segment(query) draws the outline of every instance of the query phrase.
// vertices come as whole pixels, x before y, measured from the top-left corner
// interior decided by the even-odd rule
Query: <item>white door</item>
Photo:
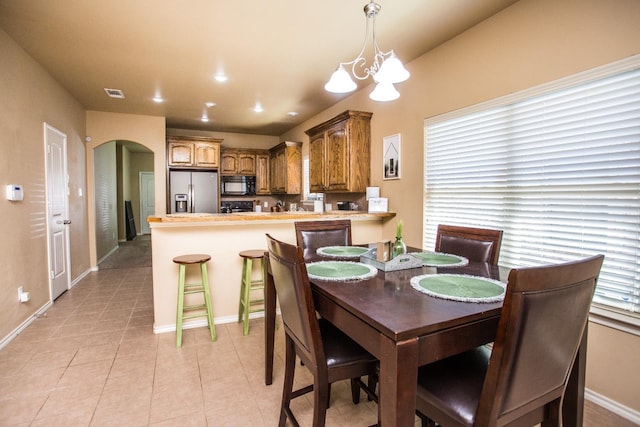
[[[68,214],[68,182],[66,158],[66,135],[45,123],[44,128],[46,167],[47,213],[47,227],[50,287],[52,300],[58,297],[69,288],[70,281],[69,264],[69,234],[68,230],[70,222]]]
[[[139,172],[140,194],[140,214],[141,234],[150,234],[150,229],[147,220],[148,216],[151,216],[155,214],[154,176],[154,172]]]

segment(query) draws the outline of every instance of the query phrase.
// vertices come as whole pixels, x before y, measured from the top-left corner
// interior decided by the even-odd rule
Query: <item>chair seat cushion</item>
[[[484,345],[470,351],[421,367],[418,373],[418,401],[441,410],[449,417],[464,425],[473,425],[486,372],[491,352]]]
[[[357,363],[370,362],[373,364],[377,363],[377,359],[335,326],[325,319],[320,318],[319,324],[328,367],[343,366]]]

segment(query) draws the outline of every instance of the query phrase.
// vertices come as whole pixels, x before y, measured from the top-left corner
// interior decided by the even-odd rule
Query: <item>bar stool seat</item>
[[[249,314],[252,313],[264,311],[264,296],[265,272],[265,267],[264,258],[265,250],[257,249],[251,249],[239,252],[239,256],[243,258],[242,276],[238,317],[238,322],[243,322],[243,334],[248,336],[249,330]],[[261,274],[259,279],[252,279],[253,261],[260,261]],[[252,292],[263,290],[261,298],[252,298]]]
[[[206,317],[211,336],[212,342],[217,339],[215,327],[213,320],[213,312],[206,263],[211,260],[211,256],[206,254],[187,254],[173,258],[173,262],[179,265],[178,301],[177,303],[176,326],[176,347],[180,348],[182,344],[182,328],[184,320],[193,318]],[[185,283],[186,267],[189,265],[199,265],[201,274],[201,282],[197,283]],[[200,304],[184,305],[184,295],[202,293],[204,297],[204,301]]]

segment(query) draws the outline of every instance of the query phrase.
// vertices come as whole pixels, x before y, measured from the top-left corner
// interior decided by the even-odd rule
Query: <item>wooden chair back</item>
[[[267,235],[270,268],[273,276],[284,326],[287,333],[295,342],[298,348],[302,350],[301,359],[312,366],[326,364],[322,343],[313,300],[312,293],[301,248],[281,242]]]
[[[443,252],[463,256],[473,262],[487,262],[494,265],[498,263],[503,232],[500,230],[476,228],[439,224],[437,230],[435,248],[435,252]]]
[[[326,246],[349,246],[352,244],[351,229],[351,222],[348,218],[343,220],[305,221],[296,221],[294,224],[296,235],[296,240],[297,246],[302,248],[305,261],[310,262],[322,259],[316,254],[317,249]]]
[[[476,421],[480,425],[490,425],[484,422],[493,419],[506,422],[523,416],[538,408],[544,408],[543,402],[552,402],[551,410],[561,415],[561,398],[564,393],[572,366],[586,327],[592,299],[604,256],[598,255],[584,260],[557,265],[516,269],[510,272],[507,289],[497,333],[479,405]]]

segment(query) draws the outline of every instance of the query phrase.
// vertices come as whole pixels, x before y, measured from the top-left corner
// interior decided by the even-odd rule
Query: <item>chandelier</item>
[[[399,98],[399,92],[395,89],[394,84],[407,80],[410,74],[396,56],[393,50],[383,53],[377,45],[375,30],[375,19],[382,6],[371,0],[364,8],[366,19],[366,28],[365,37],[361,51],[355,59],[349,62],[341,62],[324,87],[327,91],[335,93],[348,93],[358,88],[345,67],[351,66],[351,73],[357,80],[364,80],[371,76],[376,83],[375,89],[368,96],[374,101],[390,101]],[[371,32],[372,37],[371,41],[374,55],[371,65],[367,67],[367,61],[363,55]]]

